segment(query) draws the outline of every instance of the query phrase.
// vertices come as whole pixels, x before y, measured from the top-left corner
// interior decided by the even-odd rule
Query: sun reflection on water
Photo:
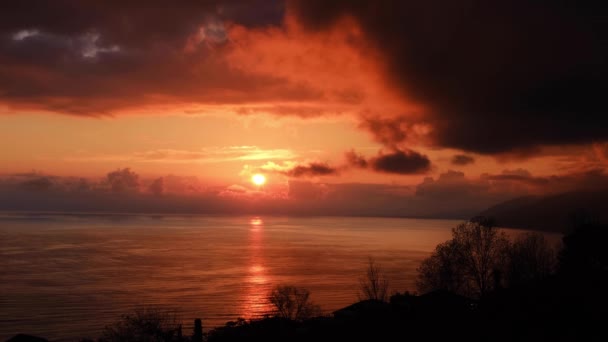
[[[249,272],[255,274],[259,274],[263,272],[264,271],[264,267],[260,265],[253,265],[249,268]]]
[[[244,294],[240,316],[246,319],[250,319],[262,317],[270,311],[270,306],[267,300],[267,296],[271,286],[271,279],[268,273],[265,265],[263,235],[263,227],[264,223],[262,219],[258,217],[254,217],[249,220],[250,227],[248,239],[248,254],[249,264],[247,274],[244,280],[246,290]]]
[[[252,227],[252,228],[256,228],[262,226],[263,224],[263,223],[262,219],[258,217],[254,217],[249,220],[249,222]]]

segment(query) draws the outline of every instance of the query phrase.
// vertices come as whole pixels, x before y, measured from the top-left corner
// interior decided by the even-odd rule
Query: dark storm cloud
[[[353,150],[346,152],[345,157],[348,167],[365,168],[369,168],[377,172],[399,174],[404,175],[425,173],[431,169],[431,163],[427,156],[412,150],[406,149],[395,149],[388,152],[380,151],[377,156],[367,159]]]
[[[370,165],[375,171],[388,173],[403,174],[413,174],[424,173],[430,170],[431,163],[426,156],[411,150],[397,150],[387,153],[380,153],[375,157],[370,160]]]
[[[378,49],[384,58],[387,78],[407,97],[428,107],[430,111],[425,120],[433,126],[431,136],[434,144],[487,154],[522,151],[535,146],[584,143],[606,140],[608,136],[608,103],[605,99],[608,89],[608,25],[605,2],[525,1],[447,1],[432,0],[422,1],[310,0],[295,0],[290,3],[299,20],[312,30],[324,30],[345,16],[353,17],[360,25],[371,47]],[[403,140],[407,131],[402,123],[397,121],[379,130],[373,121],[363,124],[381,139],[388,139],[395,143]]]
[[[476,161],[475,160],[474,158],[468,155],[458,154],[459,155],[454,155],[451,160],[452,165],[457,165],[462,166],[472,164]]]
[[[285,175],[294,178],[324,176],[339,175],[341,171],[348,170],[352,168],[369,169],[376,172],[397,174],[401,175],[420,174],[425,173],[431,169],[431,163],[427,156],[412,150],[406,149],[395,149],[388,152],[383,151],[379,151],[377,155],[373,157],[367,158],[353,150],[345,152],[345,157],[346,163],[340,166],[332,166],[323,162],[316,162],[302,163],[288,166],[269,163],[261,167],[261,170],[273,172]]]
[[[334,175],[338,174],[338,170],[332,167],[325,163],[312,162],[307,164],[302,165],[298,165],[290,169],[283,172],[285,175],[296,178],[301,177],[310,177],[319,176]]]
[[[261,26],[280,23],[283,17],[284,5],[282,1],[270,0],[205,0],[201,1],[191,0],[175,2],[163,0],[131,1],[115,1],[95,0],[91,1],[65,0],[50,1],[38,0],[9,1],[3,4],[0,14],[0,33],[12,34],[20,30],[37,30],[63,36],[73,36],[88,32],[97,32],[104,39],[115,44],[130,46],[142,46],[152,44],[168,44],[180,47],[188,35],[198,28],[201,24],[214,19],[233,21],[249,26]]]
[[[93,115],[110,114],[117,109],[127,109],[151,103],[237,103],[285,99],[299,100],[315,98],[320,95],[305,85],[295,85],[272,75],[249,75],[231,68],[225,60],[223,52],[228,48],[228,24],[235,23],[250,28],[281,24],[285,5],[280,1],[222,1],[218,0],[173,2],[156,0],[152,1],[79,1],[74,0],[42,1],[27,0],[3,3],[0,13],[0,101],[14,108],[36,109],[79,115]]]

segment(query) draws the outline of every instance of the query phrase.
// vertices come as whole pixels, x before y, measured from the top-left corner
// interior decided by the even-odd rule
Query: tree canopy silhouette
[[[275,287],[270,293],[268,299],[270,303],[274,306],[276,316],[287,319],[294,320],[304,320],[319,315],[321,311],[319,306],[315,305],[310,299],[310,292],[306,289],[293,286],[288,286],[284,285]]]
[[[506,258],[509,248],[509,243],[505,234],[496,228],[491,220],[482,217],[478,217],[459,225],[452,230],[452,239],[437,246],[433,254],[428,258],[424,260],[418,269],[417,287],[420,292],[426,292],[443,289],[467,296],[482,297],[491,290],[500,285],[506,264]]]
[[[556,267],[556,254],[555,250],[548,242],[542,233],[527,233],[516,238],[509,248],[508,263],[508,267],[506,277],[509,287],[510,286],[533,281],[538,281],[545,278],[554,272]]]

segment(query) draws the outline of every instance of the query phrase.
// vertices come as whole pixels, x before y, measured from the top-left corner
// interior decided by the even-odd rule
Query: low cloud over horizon
[[[298,179],[298,175],[290,175],[283,185],[262,188],[247,184],[235,184],[227,186],[210,186],[199,178],[170,175],[156,178],[145,178],[128,168],[108,172],[105,178],[89,179],[82,177],[64,177],[33,173],[6,175],[0,178],[0,211],[141,213],[178,214],[314,215],[381,216],[398,217],[469,218],[496,204],[524,196],[537,196],[554,195],[574,191],[608,191],[608,175],[601,170],[548,177],[537,177],[524,170],[504,170],[499,174],[484,174],[478,178],[467,178],[463,172],[451,170],[441,174],[437,178],[427,177],[420,183],[412,186],[406,185],[351,183],[329,183]]]

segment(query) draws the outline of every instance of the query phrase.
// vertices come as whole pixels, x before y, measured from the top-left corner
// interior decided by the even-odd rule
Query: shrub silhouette
[[[167,310],[155,308],[144,308],[140,309],[136,309],[132,315],[123,315],[121,319],[113,324],[105,327],[102,333],[102,337],[98,341],[105,342],[133,341],[135,342],[167,342],[178,341],[181,336],[181,322],[178,321],[175,314]]]
[[[310,299],[310,293],[307,289],[291,286],[284,285],[275,287],[270,293],[268,297],[269,302],[274,306],[276,316],[281,318],[300,321],[311,318],[320,314],[321,311],[319,306],[315,305]]]

